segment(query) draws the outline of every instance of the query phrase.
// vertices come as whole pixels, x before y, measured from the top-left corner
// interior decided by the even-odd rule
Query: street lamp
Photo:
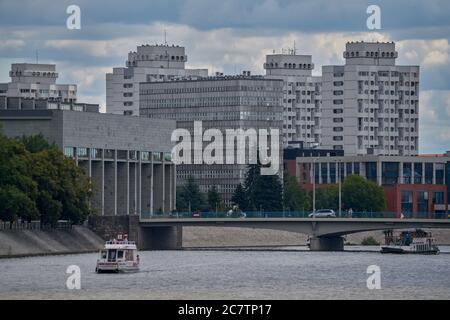
[[[339,198],[338,217],[341,217],[342,215],[342,211],[341,213],[342,207],[342,203],[341,184],[341,160],[336,160],[336,165],[338,184],[338,194]]]

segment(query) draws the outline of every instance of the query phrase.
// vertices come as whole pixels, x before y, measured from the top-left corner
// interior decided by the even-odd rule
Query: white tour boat
[[[418,229],[414,231],[405,231],[401,232],[399,236],[394,236],[392,230],[385,231],[385,245],[381,247],[381,253],[413,254],[439,254],[440,250],[435,243],[435,240],[430,233],[422,230]]]
[[[97,260],[96,271],[97,273],[108,272],[135,272],[139,270],[139,256],[137,253],[137,248],[134,241],[128,241],[127,235],[119,235],[117,238],[106,242],[104,248],[100,250],[99,257]]]

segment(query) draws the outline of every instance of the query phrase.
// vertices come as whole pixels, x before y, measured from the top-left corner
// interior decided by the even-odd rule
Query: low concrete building
[[[91,201],[92,207],[101,215],[130,215],[144,213],[169,212],[175,208],[175,185],[176,181],[175,166],[171,161],[172,144],[170,140],[171,134],[175,127],[175,121],[96,113],[56,109],[38,110],[12,110],[7,107],[0,111],[0,123],[4,134],[11,137],[40,134],[63,151],[65,155],[74,159],[79,166],[83,167],[94,184],[94,195]]]
[[[446,217],[449,210],[450,196],[449,192],[450,182],[450,151],[446,154],[438,155],[406,156],[377,156],[373,155],[357,156],[297,157],[294,165],[287,165],[286,168],[289,175],[296,176],[300,184],[310,191],[313,187],[313,182],[319,187],[338,183],[339,179],[343,181],[347,175],[359,175],[378,184],[384,188],[387,204],[387,211],[396,213],[399,217],[402,212],[405,217]]]
[[[56,81],[60,74],[56,70],[56,65],[52,64],[26,63],[12,63],[9,75],[12,81],[8,83],[0,83],[0,96],[12,97],[33,98],[40,99],[38,98],[47,99],[52,101],[71,102],[76,102],[77,98],[77,86],[74,84],[57,84]]]

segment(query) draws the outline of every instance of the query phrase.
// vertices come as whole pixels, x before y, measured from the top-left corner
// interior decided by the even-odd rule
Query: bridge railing
[[[233,212],[220,211],[216,212],[182,212],[160,213],[153,213],[149,212],[141,213],[141,220],[153,219],[182,218],[209,218],[213,219],[222,218],[245,218],[249,219],[254,218],[309,218],[311,213],[310,211],[257,211]],[[336,212],[336,218],[363,218],[384,219],[388,218],[419,219],[446,219],[450,218],[445,214],[441,214],[435,213],[431,214],[427,213],[417,213],[413,214],[409,213],[404,213],[403,216],[394,212],[352,212],[351,214],[344,210],[340,215]]]

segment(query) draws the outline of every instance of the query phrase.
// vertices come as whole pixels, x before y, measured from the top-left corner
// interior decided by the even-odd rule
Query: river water
[[[374,252],[356,252],[363,248],[352,247],[353,252],[309,252],[301,248],[290,247],[264,250],[214,250],[152,251],[140,252],[141,264],[141,271],[133,274],[96,274],[94,270],[97,254],[89,254],[5,259],[0,259],[0,299],[218,299],[450,299],[450,247],[441,247],[442,254],[435,256],[413,255],[386,255],[375,252],[376,248],[369,248]],[[70,290],[66,288],[66,281],[69,276],[66,272],[68,265],[78,265],[81,271],[81,290]],[[369,290],[366,283],[368,277],[367,268],[371,265],[378,265],[381,271],[381,289]]]

